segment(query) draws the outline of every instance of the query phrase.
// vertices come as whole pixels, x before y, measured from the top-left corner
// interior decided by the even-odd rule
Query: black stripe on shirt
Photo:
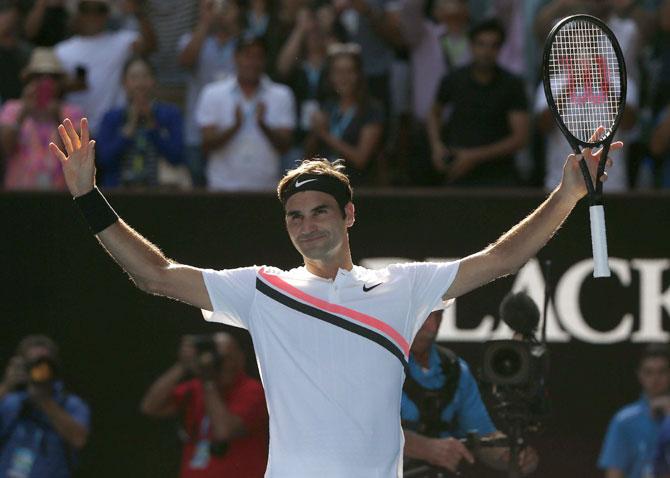
[[[256,289],[260,292],[272,299],[290,308],[351,332],[375,342],[390,352],[399,359],[404,368],[407,370],[408,363],[402,351],[390,340],[381,334],[366,328],[362,326],[320,309],[303,303],[282,293],[271,287],[257,277],[256,284]]]

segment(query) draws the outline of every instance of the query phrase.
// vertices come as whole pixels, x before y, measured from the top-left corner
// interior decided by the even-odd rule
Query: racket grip
[[[589,207],[593,257],[594,261],[594,268],[593,277],[608,277],[611,275],[608,262],[607,242],[605,222],[603,205],[594,205]]]

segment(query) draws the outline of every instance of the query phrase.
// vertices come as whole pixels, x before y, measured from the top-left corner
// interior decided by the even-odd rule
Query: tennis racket
[[[545,44],[543,58],[543,82],[545,94],[551,112],[560,129],[576,154],[581,154],[584,148],[603,148],[598,165],[594,185],[585,160],[581,158],[580,165],[588,192],[592,245],[594,264],[594,277],[610,277],[601,178],[604,173],[608,152],[625,107],[626,87],[626,68],[622,52],[614,33],[600,20],[592,16],[580,14],[563,18],[550,32]]]

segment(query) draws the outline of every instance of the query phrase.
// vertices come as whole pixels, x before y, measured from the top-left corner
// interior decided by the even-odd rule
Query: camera
[[[545,350],[543,346],[526,341],[510,340],[495,340],[486,343],[483,356],[482,377],[484,381],[497,386],[514,386],[533,389],[542,379]]]
[[[196,353],[198,366],[207,366],[212,365],[216,370],[220,369],[223,363],[223,357],[219,352],[213,336],[205,334],[201,335],[196,335],[192,336],[193,344],[196,350]]]

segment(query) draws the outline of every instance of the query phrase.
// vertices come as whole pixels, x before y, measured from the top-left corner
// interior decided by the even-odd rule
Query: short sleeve
[[[116,34],[116,40],[118,41],[120,49],[123,48],[130,48],[137,40],[141,38],[141,34],[137,31],[131,30],[119,30]]]
[[[627,445],[626,440],[625,433],[617,416],[615,416],[610,423],[604,441],[600,456],[598,462],[598,467],[604,470],[609,469],[615,469],[623,471],[628,470],[628,465],[631,461],[629,446]]]
[[[74,395],[69,395],[64,407],[67,413],[78,423],[83,426],[88,430],[90,427],[90,410],[87,404],[79,397]]]
[[[209,321],[222,323],[247,329],[249,329],[250,311],[255,293],[255,283],[259,267],[250,267],[217,271],[211,270],[203,270],[203,277],[214,311],[203,311],[204,318]]]
[[[396,264],[389,266],[389,272],[393,274],[401,274],[406,275],[410,283],[410,319],[414,320],[411,331],[411,338],[413,339],[424,320],[432,311],[437,310],[446,306],[442,298],[453,282],[458,271],[460,260],[450,262],[431,262]]]
[[[267,428],[268,420],[268,415],[264,392],[261,383],[250,380],[235,398],[235,400],[230,402],[228,406],[230,412],[240,418],[244,424],[247,431],[251,433],[255,431]]]
[[[292,92],[288,87],[282,86],[278,86],[274,97],[274,101],[269,112],[268,123],[269,127],[292,129],[296,126],[295,100]]]
[[[526,111],[528,107],[528,102],[523,84],[520,78],[513,76],[510,79],[510,83],[508,101],[508,105],[509,111]]]
[[[493,434],[496,430],[483,402],[476,382],[470,371],[468,366],[463,360],[459,360],[459,365],[461,370],[458,391],[458,408],[456,412],[458,427],[458,436],[465,436],[470,432],[476,432],[479,436]]]
[[[216,83],[211,83],[205,86],[198,98],[195,111],[195,118],[197,125],[201,128],[214,125],[219,125],[221,114],[221,106],[218,100],[219,96],[215,88],[219,85]]]

